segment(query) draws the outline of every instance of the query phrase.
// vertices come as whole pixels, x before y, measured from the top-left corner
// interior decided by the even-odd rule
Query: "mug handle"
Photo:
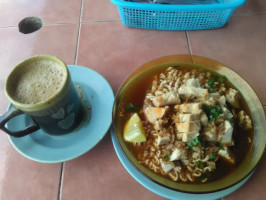
[[[33,121],[34,122],[23,130],[19,131],[11,131],[6,128],[5,125],[8,121],[14,117],[19,115],[24,114],[24,113],[15,107],[11,104],[10,108],[4,115],[0,116],[0,129],[7,133],[8,134],[14,137],[22,137],[31,133],[39,129],[40,129],[39,125],[38,125]]]

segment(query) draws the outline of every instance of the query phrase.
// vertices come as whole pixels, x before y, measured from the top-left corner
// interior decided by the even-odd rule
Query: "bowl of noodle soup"
[[[199,56],[187,55],[173,55],[155,59],[140,66],[126,79],[117,92],[113,108],[113,129],[117,140],[123,152],[134,167],[145,176],[156,183],[173,190],[188,193],[202,194],[220,191],[232,187],[243,180],[254,171],[263,154],[265,147],[265,134],[266,126],[265,115],[261,104],[256,94],[246,81],[235,72],[223,64],[213,60]]]

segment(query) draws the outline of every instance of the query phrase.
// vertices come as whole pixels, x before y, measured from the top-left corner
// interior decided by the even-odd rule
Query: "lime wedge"
[[[145,142],[146,140],[146,136],[142,125],[141,120],[138,115],[137,113],[134,113],[126,123],[124,129],[123,136],[125,141],[132,142]]]

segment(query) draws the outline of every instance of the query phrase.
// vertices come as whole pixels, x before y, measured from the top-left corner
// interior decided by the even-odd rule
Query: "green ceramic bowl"
[[[124,153],[132,164],[144,175],[151,180],[167,188],[178,191],[189,193],[209,193],[219,191],[231,187],[240,182],[253,172],[262,157],[265,148],[266,136],[266,123],[264,111],[259,99],[253,90],[245,80],[235,72],[223,64],[213,60],[199,56],[185,55],[173,55],[171,56],[162,57],[151,61],[139,67],[124,81],[116,95],[115,101],[114,103],[112,116],[113,120],[113,127],[116,138]],[[208,183],[200,184],[191,184],[179,183],[172,181],[157,174],[144,167],[143,165],[139,164],[126,143],[123,139],[123,122],[121,122],[119,113],[127,98],[124,98],[132,95],[136,95],[136,92],[132,93],[128,92],[141,87],[145,87],[138,84],[138,80],[150,78],[150,74],[152,73],[161,71],[169,66],[178,65],[182,66],[183,65],[189,65],[198,68],[204,68],[226,76],[235,87],[239,90],[246,101],[250,110],[252,116],[254,128],[254,137],[251,149],[242,163],[231,173],[217,180]],[[145,95],[140,93],[137,95]]]

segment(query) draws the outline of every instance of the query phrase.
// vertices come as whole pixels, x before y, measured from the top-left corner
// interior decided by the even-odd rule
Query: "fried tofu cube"
[[[176,124],[175,122],[176,126],[178,132],[191,132],[195,131],[195,132],[200,130],[201,129],[201,125],[200,120],[195,120],[197,121],[182,122],[178,122]]]
[[[234,89],[230,88],[226,91],[226,99],[232,106],[236,108],[240,108],[239,99],[239,95],[240,95],[238,91]]]
[[[165,116],[166,108],[164,107],[155,107],[149,106],[144,109],[144,113],[149,122],[153,124],[159,119],[163,118],[164,114]]]
[[[228,147],[224,147],[224,149],[220,149],[218,153],[219,156],[223,159],[232,164],[235,164],[235,158],[234,156]]]

